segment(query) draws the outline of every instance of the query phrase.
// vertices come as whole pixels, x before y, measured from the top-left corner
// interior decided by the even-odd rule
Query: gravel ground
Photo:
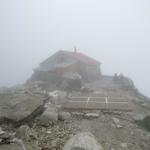
[[[103,146],[104,150],[123,150],[121,149],[128,150],[150,150],[150,133],[148,132],[144,129],[138,126],[133,120],[131,116],[125,113],[113,114],[105,114],[101,113],[99,118],[93,119],[93,118],[73,117],[70,121],[66,122],[59,121],[56,125],[51,125],[47,127],[36,125],[34,128],[38,135],[38,139],[39,147],[43,150],[62,150],[63,146],[64,146],[68,139],[77,133],[82,132],[90,132],[96,137],[98,142]]]

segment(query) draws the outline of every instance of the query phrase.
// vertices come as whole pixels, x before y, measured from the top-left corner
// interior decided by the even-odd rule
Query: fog
[[[25,82],[31,75],[34,68],[42,61],[58,50],[60,49],[73,51],[73,47],[76,46],[79,51],[91,56],[102,62],[102,73],[112,75],[115,73],[122,73],[127,76],[131,77],[134,81],[138,89],[146,95],[150,96],[150,69],[149,67],[150,61],[150,0],[123,0],[125,1],[117,0],[0,0],[0,74],[0,86],[11,86]]]

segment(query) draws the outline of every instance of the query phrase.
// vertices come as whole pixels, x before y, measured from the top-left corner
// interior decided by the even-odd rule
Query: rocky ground
[[[102,150],[150,150],[150,134],[149,130],[150,122],[150,113],[149,101],[144,101],[137,97],[134,97],[134,100],[130,102],[132,108],[132,112],[108,112],[104,111],[94,112],[83,112],[65,112],[61,110],[59,105],[54,103],[58,97],[53,94],[53,98],[48,96],[45,92],[38,89],[34,91],[27,89],[11,90],[7,90],[0,92],[0,150],[56,150],[69,150],[67,149],[63,149],[69,139],[79,133],[89,133],[93,135],[95,139],[101,146]],[[65,94],[63,94],[60,92],[63,99]],[[82,141],[78,141],[79,143]],[[59,99],[60,102],[60,96]]]
[[[121,113],[112,114],[110,113],[101,113],[98,118],[89,118],[78,116],[74,116],[67,121],[57,121],[57,123],[51,123],[45,126],[41,125],[37,122],[34,122],[30,128],[28,125],[23,125],[17,128],[2,130],[6,133],[1,133],[1,137],[5,137],[1,143],[0,150],[7,145],[6,150],[12,149],[12,144],[16,144],[20,146],[19,150],[23,149],[23,145],[25,145],[25,150],[31,149],[48,150],[62,150],[66,142],[75,134],[85,132],[89,132],[93,134],[104,149],[109,150],[123,150],[121,149],[130,150],[150,150],[150,133],[142,127],[137,125],[133,119],[129,114]],[[24,144],[19,144],[21,143],[20,138]],[[7,146],[10,145],[10,148]]]

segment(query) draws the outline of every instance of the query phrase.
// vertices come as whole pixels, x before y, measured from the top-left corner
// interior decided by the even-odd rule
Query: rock
[[[51,98],[51,103],[57,105],[62,103],[66,101],[67,93],[62,91],[56,90],[57,91],[50,92],[49,95]]]
[[[72,150],[86,150],[84,148],[76,147],[74,148],[70,149]]]
[[[147,103],[143,103],[142,106],[146,107],[147,105]]]
[[[47,107],[45,111],[39,118],[40,119],[38,119],[40,124],[42,125],[46,125],[46,126],[50,124],[50,123],[54,123],[58,121],[58,113],[55,107],[56,106],[48,105],[47,106]]]
[[[120,120],[117,118],[113,118],[113,121],[117,129],[118,128],[122,128],[122,126],[120,124]]]
[[[0,119],[7,118],[8,120],[12,120],[16,122],[18,122],[29,116],[31,114],[40,106],[43,105],[43,100],[35,96],[31,95],[27,93],[0,93]]]
[[[118,118],[113,118],[113,122],[116,124],[119,124],[120,122]]]
[[[11,91],[11,89],[7,87],[0,87],[0,91],[1,95],[3,93],[10,93]]]
[[[39,148],[38,143],[37,141],[35,141],[33,142],[31,141],[31,142],[27,142],[25,143],[26,149],[25,150],[42,150]],[[24,150],[24,149],[23,150]]]
[[[122,143],[120,144],[122,148],[127,148],[127,143]]]
[[[11,131],[3,131],[3,129],[0,135],[0,145],[2,144],[6,144],[11,142],[10,141],[15,137],[15,132]]]
[[[85,133],[79,133],[71,138],[72,139],[68,140],[63,149],[64,150],[103,150],[102,146],[97,142],[95,138],[92,134],[88,132],[83,132]]]
[[[56,112],[43,112],[45,113],[41,115],[43,116],[40,116],[39,121],[40,124],[42,125],[46,125],[46,126],[53,122],[54,123],[58,121],[58,113]]]
[[[23,126],[20,126],[16,133],[16,137],[23,140],[37,140],[37,136],[36,132],[32,131],[34,130],[28,127],[30,126],[25,125],[21,125]]]
[[[20,149],[18,150],[39,150],[38,143],[37,141],[29,139],[25,141],[22,140],[17,138],[14,138],[12,141],[13,143],[18,145],[19,147],[20,145]]]
[[[134,114],[133,117],[134,121],[142,121],[144,119],[145,115],[141,114]]]
[[[141,142],[143,143],[140,143],[140,146],[145,149],[146,149],[147,145],[145,142]]]
[[[26,125],[22,125],[16,132],[16,137],[13,141],[13,142],[18,144],[19,145],[24,149],[22,150],[39,150],[38,145],[38,138],[37,134],[33,129]]]
[[[87,113],[86,112],[85,117],[92,118],[98,118],[99,116],[99,114],[97,113]]]
[[[59,112],[58,117],[58,119],[64,121],[65,120],[69,120],[71,118],[71,114],[68,112]]]
[[[144,118],[144,119],[140,121],[139,120],[140,125],[142,125],[146,130],[150,131],[150,115],[149,115],[145,117]]]
[[[4,132],[0,126],[0,136],[4,134],[5,134],[5,130]]]
[[[61,84],[59,86],[61,90],[66,90],[69,86],[68,82],[65,80],[63,80]]]
[[[25,150],[27,149],[22,149],[22,147],[15,143],[11,143],[13,144],[8,144],[0,145],[0,150]]]
[[[122,128],[122,126],[118,124],[118,125],[115,126],[118,128]]]
[[[16,137],[20,138],[18,139],[22,139],[26,138],[27,134],[29,130],[29,126],[25,125],[23,125],[19,127],[16,132]]]
[[[77,116],[84,116],[84,113],[80,112],[72,112],[72,115]]]
[[[47,129],[47,133],[50,134],[53,132],[49,129],[48,131]]]
[[[91,90],[90,87],[82,86],[81,90],[84,94],[85,93],[93,92],[92,88]]]

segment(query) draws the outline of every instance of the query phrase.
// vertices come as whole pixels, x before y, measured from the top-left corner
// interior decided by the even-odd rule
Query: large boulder
[[[14,131],[16,132],[8,131],[10,132],[6,131],[3,131],[1,128],[0,141],[0,150],[39,150],[38,143],[38,137],[36,132],[31,128],[28,127],[30,126],[24,125],[22,126],[21,126]]]
[[[56,109],[55,105],[47,104],[46,106],[46,110],[44,112],[38,119],[38,123],[41,125],[47,126],[52,123],[56,123],[58,120],[58,116],[57,107]]]
[[[135,122],[136,121],[142,121],[145,117],[147,115],[141,114],[134,114],[132,115]]]
[[[19,144],[19,142],[21,146],[26,150],[39,150],[38,145],[38,138],[37,134],[33,129],[26,125],[22,125],[24,126],[19,126],[21,127],[17,129],[15,137],[16,135],[17,139],[16,137],[15,142]]]
[[[39,150],[37,142],[36,145],[33,141],[33,144],[31,140],[31,142],[25,142],[19,139],[15,139],[11,142],[13,143],[8,144],[4,144],[0,145],[0,150]]]
[[[150,115],[146,115],[148,116],[145,116],[143,120],[141,120],[137,121],[138,124],[142,126],[147,130],[150,131]]]
[[[11,143],[13,144],[5,144],[0,146],[0,150],[27,150],[25,149],[24,149],[19,145],[15,143]]]
[[[93,135],[94,134],[92,134],[88,132],[83,132],[85,133],[79,133],[71,138],[65,145],[63,149],[64,150],[103,150],[102,146],[98,143]]]
[[[13,93],[9,92],[11,93],[0,93],[0,119],[3,120],[4,118],[10,120],[14,120],[12,121],[18,122],[26,118],[30,115],[39,107],[43,105],[43,101],[42,98],[40,98],[28,93]],[[35,116],[37,115],[35,114],[34,114]]]
[[[32,140],[37,140],[38,136],[37,138],[37,134],[33,129],[26,125],[23,125],[19,127],[16,131],[16,132],[15,136],[19,139],[23,140],[24,141],[32,141],[30,140],[34,141]]]

